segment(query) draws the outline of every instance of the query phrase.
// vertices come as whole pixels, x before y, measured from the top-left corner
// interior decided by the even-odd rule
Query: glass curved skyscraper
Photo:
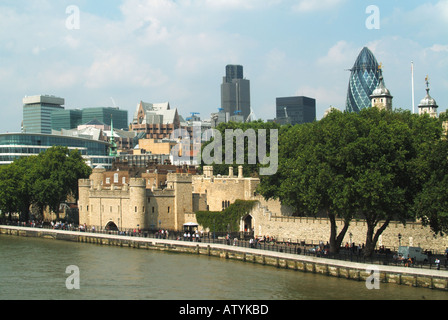
[[[381,70],[375,57],[371,51],[365,46],[360,53],[351,71],[346,106],[346,110],[349,112],[358,112],[363,109],[371,106],[370,96],[378,85],[381,74]]]

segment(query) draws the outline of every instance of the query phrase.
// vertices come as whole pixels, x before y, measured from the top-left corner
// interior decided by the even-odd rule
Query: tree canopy
[[[365,255],[371,255],[379,237],[393,219],[404,222],[415,219],[413,204],[429,174],[427,155],[435,141],[439,141],[441,136],[441,126],[439,121],[426,116],[422,117],[401,111],[392,112],[369,108],[357,113],[332,112],[319,122],[291,127],[280,135],[279,158],[279,168],[276,175],[261,177],[259,192],[266,198],[280,199],[282,203],[296,208],[297,214],[314,216],[318,214],[326,214],[331,221],[330,250],[336,252],[339,248],[352,219],[357,218],[364,218],[367,224],[366,245]],[[337,230],[336,218],[342,219],[345,223],[341,230]]]
[[[88,178],[91,172],[91,168],[87,165],[78,150],[70,150],[67,148],[58,146],[49,149],[36,156],[25,157],[21,158],[6,166],[0,167],[0,207],[2,211],[10,213],[19,212],[21,213],[20,219],[25,221],[29,219],[29,209],[31,204],[37,205],[41,212],[48,206],[52,211],[58,214],[60,204],[66,201],[69,196],[73,196],[76,200],[78,197],[78,180],[84,178]]]

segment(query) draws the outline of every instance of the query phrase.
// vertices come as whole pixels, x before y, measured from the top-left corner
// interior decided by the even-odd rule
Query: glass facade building
[[[58,111],[53,111],[51,117],[52,129],[57,131],[61,131],[63,129],[68,130],[76,128],[82,124],[82,110],[56,110]]]
[[[127,130],[129,129],[128,116],[128,112],[125,110],[121,110],[117,108],[99,107],[97,108],[88,108],[80,109],[62,110],[54,111],[51,116],[51,126],[53,130],[59,131],[63,129],[68,130],[75,129],[80,125],[85,124],[94,120],[100,121],[108,126],[111,126],[111,121],[113,118],[114,128],[118,129]]]
[[[377,87],[379,83],[379,79],[381,75],[381,70],[375,57],[371,51],[365,46],[360,53],[351,71],[346,104],[346,110],[349,112],[358,112],[363,109],[371,107],[371,103],[370,96]]]
[[[100,107],[96,108],[88,108],[82,109],[82,125],[96,119],[100,121],[109,126],[111,126],[111,120],[113,119],[114,128],[118,129],[127,130],[129,129],[128,116],[128,112],[125,110],[121,110],[117,108],[111,108]]]
[[[276,99],[276,121],[281,124],[289,124],[293,125],[314,122],[316,119],[316,100],[308,97],[297,96],[295,97],[284,97]]]
[[[36,155],[54,146],[62,146],[67,147],[72,150],[76,148],[91,167],[95,167],[100,165],[106,168],[111,168],[113,157],[109,156],[109,142],[80,138],[54,135],[38,134],[16,133],[8,133],[6,134],[0,134],[0,165],[9,164],[21,157]]]
[[[64,99],[52,96],[40,96],[25,97],[23,100],[23,120],[22,131],[28,133],[34,133],[51,134],[52,126],[51,120],[51,116],[52,112],[59,110],[63,110],[65,108],[63,106],[65,102]]]

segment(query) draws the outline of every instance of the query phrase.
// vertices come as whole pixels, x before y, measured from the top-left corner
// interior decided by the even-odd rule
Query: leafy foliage
[[[37,205],[42,212],[47,205],[53,212],[58,213],[60,203],[66,201],[68,196],[78,197],[78,180],[89,177],[92,169],[86,164],[78,150],[70,150],[65,147],[53,147],[35,156],[20,158],[10,165],[6,166],[0,168],[0,209],[5,212],[22,212],[21,220],[29,220],[29,208],[31,204]]]
[[[379,237],[392,219],[404,222],[416,218],[413,214],[413,202],[428,177],[429,171],[427,164],[428,151],[441,137],[441,126],[439,120],[423,116],[412,115],[408,112],[399,111],[395,112],[381,111],[376,108],[369,108],[357,113],[343,113],[334,111],[320,121],[315,123],[291,127],[280,136],[279,156],[279,171],[273,176],[262,177],[258,190],[265,198],[280,199],[282,203],[293,207],[301,215],[315,215],[323,212],[329,217],[331,224],[330,246],[332,251],[337,251],[352,219],[363,216],[367,223],[366,246],[367,255],[371,254]],[[341,218],[345,223],[338,235],[335,218]]]
[[[257,201],[236,200],[235,202],[223,211],[219,212],[201,211],[197,212],[196,216],[198,223],[204,227],[217,232],[228,232],[226,231],[234,232],[239,231],[239,223],[242,217],[250,213],[256,202]]]

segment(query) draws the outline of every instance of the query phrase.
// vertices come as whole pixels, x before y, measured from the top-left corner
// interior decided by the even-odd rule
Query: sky
[[[411,62],[414,64],[415,108],[426,93],[425,77],[429,76],[431,95],[439,104],[439,112],[448,109],[448,0],[421,1],[409,0],[127,0],[0,0],[0,133],[20,131],[23,114],[22,97],[43,94],[53,95],[64,98],[66,109],[116,106],[129,112],[129,122],[140,101],[152,103],[169,102],[185,119],[192,112],[200,113],[201,119],[206,119],[220,108],[220,88],[227,64],[243,64],[245,78],[251,80],[251,105],[256,118],[266,120],[275,118],[276,98],[300,95],[316,98],[318,120],[331,105],[344,111],[351,68],[363,47],[368,47],[382,64],[385,83],[393,96],[393,107],[412,110]]]

